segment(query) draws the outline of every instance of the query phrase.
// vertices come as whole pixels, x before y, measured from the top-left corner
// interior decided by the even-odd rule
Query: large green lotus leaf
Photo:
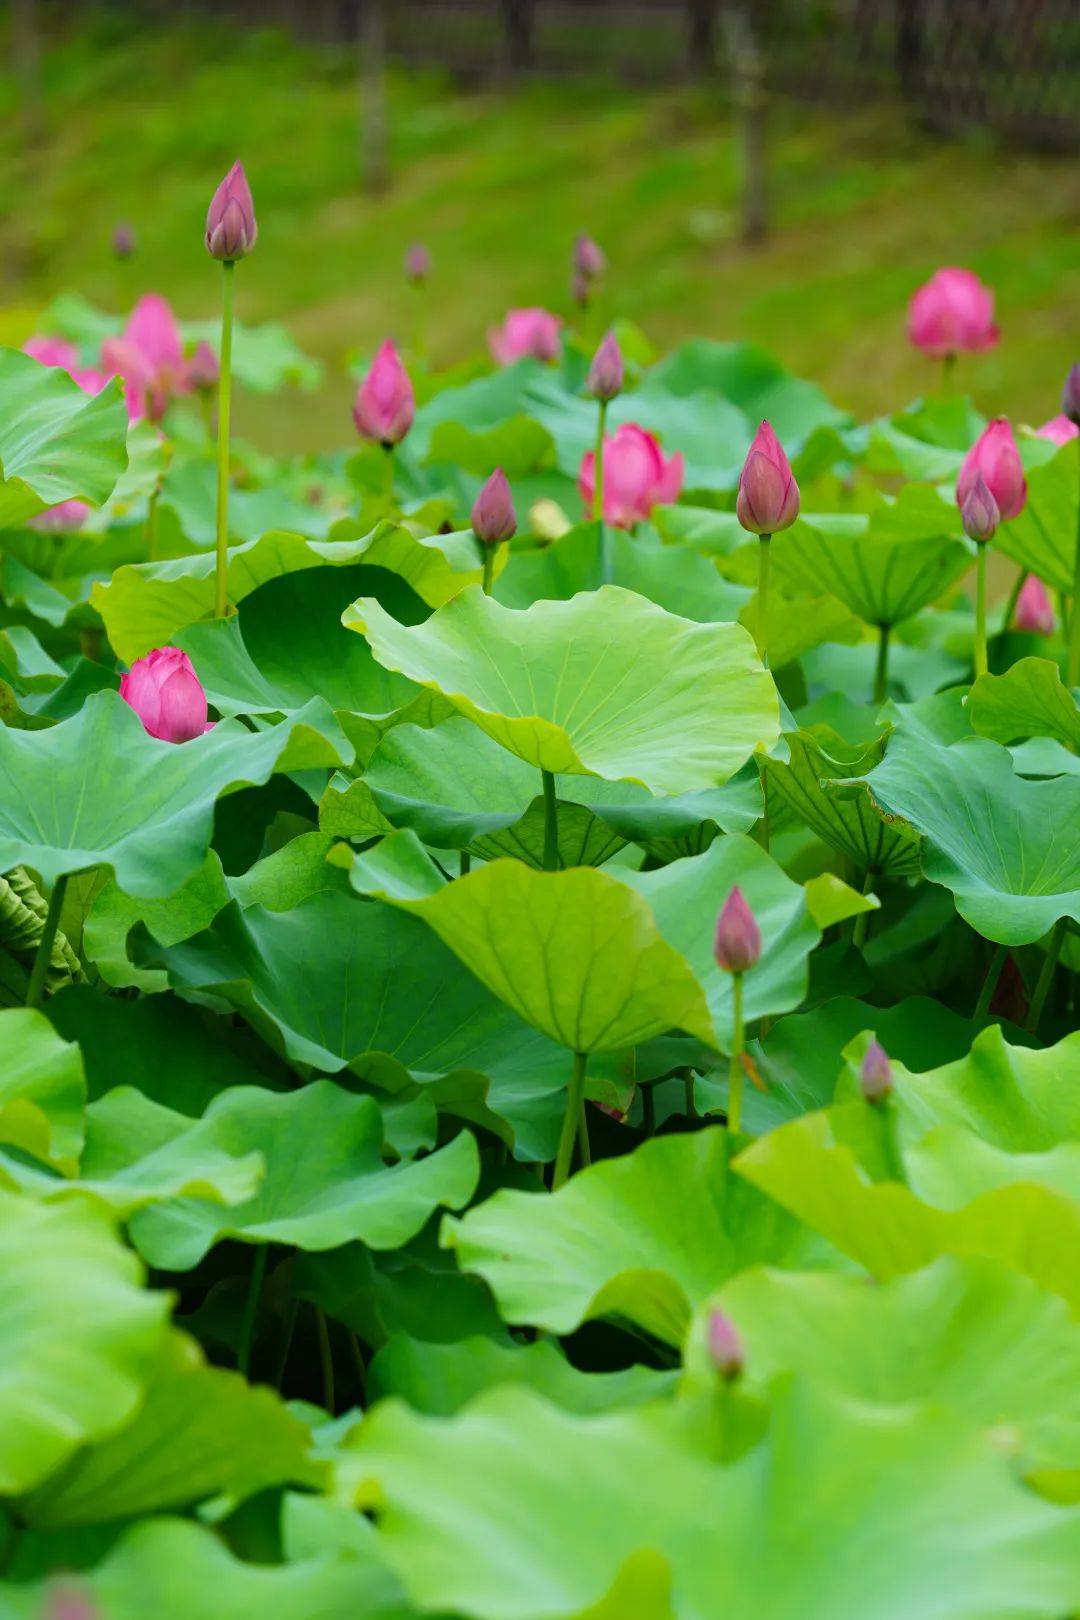
[[[897,1406],[924,1399],[938,1400],[986,1430],[1016,1429],[1015,1448],[1026,1472],[1047,1470],[1080,1475],[1080,1328],[1061,1299],[993,1261],[944,1257],[929,1267],[868,1289],[862,1277],[758,1269],[739,1274],[702,1307],[687,1338],[686,1363],[695,1385],[712,1388],[716,1374],[707,1349],[707,1314],[718,1307],[735,1324],[747,1359],[742,1389],[765,1393],[776,1376],[794,1371],[845,1396],[876,1405]]]
[[[481,576],[482,559],[472,533],[417,537],[406,527],[383,521],[369,534],[355,538],[317,542],[293,533],[273,531],[228,551],[227,596],[234,605],[271,580],[321,566],[339,567],[362,562],[399,575],[422,600],[435,607]],[[96,583],[91,600],[104,622],[110,641],[118,656],[130,662],[156,646],[172,643],[180,630],[214,614],[215,560],[211,551],[165,562],[130,565],[117,569],[110,581]]]
[[[61,1038],[43,1014],[31,1009],[11,1008],[0,1012],[0,1144],[17,1148],[69,1174],[74,1173],[83,1144],[86,1085],[79,1047]]]
[[[983,674],[972,686],[968,700],[968,711],[974,731],[1004,745],[1033,737],[1052,738],[1076,752],[1080,750],[1080,706],[1072,692],[1063,682],[1057,665],[1047,659],[1028,657],[1020,660],[1002,675]]]
[[[521,613],[505,609],[478,590],[466,591],[419,626],[403,627],[375,601],[362,599],[346,611],[342,622],[365,635],[378,661],[439,692],[504,747],[535,766],[558,773],[588,774],[640,782],[658,795],[719,786],[757,749],[769,747],[778,734],[777,695],[770,676],[759,664],[748,632],[732,624],[700,625],[678,618],[620,588],[609,586],[564,602],[541,601]]]
[[[916,404],[870,426],[866,454],[867,465],[876,472],[901,473],[907,479],[954,484],[965,454],[986,425],[986,418],[976,411],[969,398],[936,396]]]
[[[128,960],[127,941],[132,928],[141,921],[162,945],[171,945],[206,928],[231,897],[217,853],[211,848],[198,871],[173,894],[162,899],[140,900],[126,895],[113,880],[108,880],[95,896],[85,920],[83,932],[83,951],[107,983],[114,988],[136,986],[148,992],[166,989],[169,981],[163,970],[141,969]]]
[[[887,737],[883,736],[868,744],[848,744],[829,727],[820,726],[784,734],[789,753],[786,761],[763,754],[761,762],[772,800],[773,794],[828,845],[850,856],[859,868],[899,878],[917,875],[919,868],[919,836],[908,825],[884,821],[865,797],[840,797],[829,791],[829,781],[859,777],[882,761]]]
[[[950,745],[937,742],[924,728],[901,725],[890,739],[884,760],[859,782],[839,791],[868,794],[886,818],[899,817],[923,836],[921,854],[923,875],[951,891],[959,914],[986,938],[1013,946],[1037,941],[1063,916],[1080,921],[1080,780],[1071,776],[1032,781],[1017,775],[1007,749],[982,737],[968,737]]]
[[[638,1406],[672,1392],[675,1374],[637,1366],[614,1372],[584,1373],[572,1365],[555,1344],[544,1339],[524,1346],[501,1343],[480,1335],[445,1344],[429,1343],[399,1332],[380,1349],[370,1364],[368,1382],[369,1400],[397,1395],[419,1412],[449,1416],[493,1385],[524,1384],[563,1408],[584,1414]]]
[[[838,429],[851,422],[850,415],[833,405],[816,385],[787,373],[773,355],[751,343],[692,339],[677,346],[650,371],[650,379],[678,397],[709,389],[739,407],[746,417],[752,434],[761,418],[767,418],[792,454],[796,454],[809,436],[824,428]]]
[[[995,535],[995,546],[1060,591],[1071,592],[1073,588],[1076,536],[1080,519],[1080,470],[1077,465],[1080,452],[1076,441],[1072,440],[1060,448],[1046,465],[1031,467],[1027,470],[1028,498],[1018,517],[1001,524]]]
[[[113,692],[92,695],[80,713],[44,732],[17,732],[0,727],[0,871],[26,864],[50,886],[59,876],[106,866],[126,893],[149,898],[170,895],[202,866],[212,834],[215,802],[223,794],[242,785],[264,783],[275,770],[297,770],[339,763],[352,752],[343,736],[336,749],[324,734],[335,726],[322,700],[314,699],[284,724],[255,734],[236,721],[224,721],[202,736],[178,746],[149,737],[134,711]]]
[[[530,1323],[558,1334],[570,1333],[590,1317],[622,1316],[670,1344],[681,1343],[692,1308],[737,1269],[761,1263],[797,1263],[808,1254],[806,1230],[730,1171],[731,1142],[725,1128],[713,1127],[692,1134],[652,1138],[629,1155],[593,1164],[552,1195],[503,1189],[459,1219],[444,1219],[441,1242],[454,1249],[462,1269],[479,1273],[490,1286],[507,1323]]]
[[[15,529],[39,512],[75,497],[98,507],[105,502],[126,465],[127,414],[119,385],[112,382],[96,396],[87,395],[61,368],[47,367],[18,351],[0,347],[0,529]]]
[[[34,1488],[82,1443],[104,1436],[122,1424],[134,1412],[163,1334],[168,1310],[167,1295],[146,1293],[140,1286],[142,1267],[118,1239],[106,1212],[84,1200],[49,1206],[0,1189],[0,1254],[5,1282],[0,1308],[0,1491],[7,1496]]]
[[[171,1270],[190,1270],[215,1243],[231,1237],[247,1243],[282,1243],[317,1252],[359,1239],[377,1249],[394,1248],[415,1234],[438,1206],[461,1207],[475,1189],[479,1166],[475,1141],[466,1131],[424,1159],[387,1167],[381,1159],[384,1131],[381,1112],[372,1098],[354,1096],[328,1081],[315,1081],[296,1093],[280,1094],[255,1088],[235,1087],[211,1103],[201,1123],[202,1130],[235,1154],[261,1152],[266,1171],[253,1197],[227,1210],[203,1199],[181,1199],[139,1211],[130,1222],[131,1239],[152,1265]]]
[[[196,1341],[174,1330],[166,1337],[135,1417],[117,1432],[84,1447],[17,1507],[21,1520],[39,1529],[101,1523],[192,1506],[218,1493],[245,1496],[283,1482],[318,1485],[321,1471],[311,1458],[309,1429],[292,1415],[273,1390],[251,1386],[239,1374],[208,1366]]]
[[[770,667],[775,671],[804,656],[807,652],[825,642],[852,644],[859,642],[863,633],[861,623],[837,597],[829,595],[791,595],[773,590],[768,599],[766,633]],[[760,618],[757,592],[739,611],[739,620],[751,634],[757,635]]]
[[[569,1620],[634,1613],[646,1620],[836,1619],[856,1615],[866,1620],[1055,1620],[1074,1606],[1080,1584],[1080,1510],[1051,1506],[1021,1486],[1001,1452],[961,1418],[924,1403],[899,1412],[877,1410],[796,1384],[778,1396],[767,1437],[727,1467],[717,1461],[716,1425],[700,1409],[666,1405],[591,1417],[569,1414],[523,1389],[494,1390],[451,1419],[422,1417],[398,1402],[383,1403],[353,1434],[338,1470],[338,1494],[375,1514],[380,1544],[415,1602],[426,1611],[448,1609],[485,1620]],[[646,1609],[594,1607],[634,1562],[670,1568],[671,1592]]]
[[[559,872],[538,872],[518,861],[501,858],[421,898],[386,898],[421,917],[486,986],[528,1023],[563,1046],[580,1053],[619,1051],[675,1027],[712,1045],[715,1037],[703,990],[683,956],[664,939],[645,901],[617,878],[587,867]]]

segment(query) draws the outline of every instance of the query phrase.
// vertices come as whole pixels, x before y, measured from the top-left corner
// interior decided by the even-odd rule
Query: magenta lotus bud
[[[979,543],[985,543],[992,539],[997,529],[1000,518],[998,506],[981,473],[977,473],[961,509],[961,517],[964,530],[970,539]]]
[[[415,398],[411,381],[392,341],[386,339],[378,350],[368,372],[358,390],[353,411],[353,418],[358,433],[364,438],[389,447],[397,444],[405,437],[412,425],[415,412]]]
[[[908,334],[910,342],[931,357],[942,358],[962,352],[981,352],[993,347],[999,339],[999,329],[994,323],[994,295],[973,273],[964,269],[951,267],[938,270],[930,280],[916,291],[910,302],[908,316]]]
[[[149,735],[171,743],[186,742],[210,729],[206,694],[186,653],[175,647],[169,646],[154,650],[134,663],[120,681],[120,695],[136,712]]]
[[[600,277],[606,269],[606,257],[597,243],[585,233],[579,233],[575,241],[572,260],[574,274],[582,277],[588,282]]]
[[[488,338],[493,357],[500,365],[508,365],[524,358],[531,358],[547,362],[558,360],[560,350],[560,317],[538,307],[511,309],[505,317],[502,327],[489,329]]]
[[[29,525],[43,532],[58,533],[69,533],[81,528],[85,522],[90,510],[89,506],[77,497],[64,501],[28,519]]]
[[[731,1320],[722,1311],[712,1310],[708,1316],[707,1339],[709,1355],[716,1370],[725,1382],[731,1382],[738,1378],[744,1368],[745,1358],[742,1342]]]
[[[1080,427],[1080,362],[1076,362],[1072,366],[1067,376],[1062,395],[1062,412],[1073,425]]]
[[[1016,518],[1023,508],[1027,497],[1027,488],[1021,459],[1012,429],[1007,418],[999,417],[989,423],[965,458],[960,471],[956,488],[956,501],[962,512],[978,476],[981,475],[998,508],[1001,522]]]
[[[735,974],[741,974],[756,964],[760,958],[762,945],[760,931],[753,914],[739,887],[735,885],[727,897],[717,923],[714,945],[714,957],[721,968]]]
[[[490,476],[478,495],[471,512],[471,522],[475,534],[484,544],[495,544],[509,540],[516,531],[517,523],[510,485],[500,466]]]
[[[119,222],[114,230],[112,240],[113,250],[116,257],[122,260],[132,256],[135,252],[137,247],[137,238],[133,228],[128,222]]]
[[[605,403],[609,402],[622,390],[624,378],[624,365],[620,347],[613,331],[609,331],[602,340],[595,354],[586,379],[585,390],[590,396]]]
[[[868,1046],[861,1065],[859,1078],[862,1095],[871,1104],[881,1104],[889,1095],[893,1088],[891,1064],[883,1046],[874,1038]]]
[[[204,340],[198,344],[188,364],[187,377],[192,387],[201,392],[209,392],[218,384],[220,370],[218,359],[211,345]]]
[[[1043,635],[1051,635],[1055,627],[1055,616],[1049,595],[1043,581],[1033,574],[1029,574],[1018,595],[1015,614],[1016,627],[1025,632]]]
[[[614,435],[605,436],[603,470],[603,521],[613,526],[629,530],[649,517],[655,505],[675,503],[682,488],[685,462],[679,451],[666,459],[655,437],[635,423],[622,423]],[[595,453],[589,450],[583,458],[579,472],[578,488],[587,512],[592,513],[595,495]]]
[[[740,476],[736,512],[740,524],[750,532],[760,535],[770,535],[785,529],[795,521],[800,509],[800,493],[788,459],[768,421],[763,421],[751,445]]]
[[[432,269],[432,259],[429,251],[423,243],[415,242],[408,247],[404,260],[404,275],[411,284],[421,284],[429,279]]]
[[[206,219],[205,241],[208,252],[216,259],[226,262],[233,262],[246,256],[256,244],[258,232],[251,192],[242,163],[236,161],[213,195]]]
[[[1036,430],[1036,436],[1049,441],[1060,447],[1080,435],[1080,428],[1063,412],[1050,419]]]

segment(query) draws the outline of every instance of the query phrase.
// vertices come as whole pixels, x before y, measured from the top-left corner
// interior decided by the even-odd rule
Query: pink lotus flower
[[[210,730],[206,693],[198,679],[187,655],[176,647],[168,646],[154,650],[134,663],[120,681],[120,695],[136,712],[149,736],[174,743],[185,742]]]
[[[143,296],[136,305],[121,336],[106,340],[102,347],[102,363],[108,376],[117,375],[123,379],[130,421],[136,421],[147,415],[152,421],[159,421],[173,396],[191,392],[190,370],[184,358],[181,334],[171,307],[165,297],[152,293]]]
[[[679,451],[666,460],[655,437],[636,424],[625,423],[604,440],[603,477],[603,521],[613,526],[628,529],[647,519],[656,504],[675,502],[683,485],[684,461]],[[587,511],[593,512],[595,497],[595,453],[590,451],[583,458],[579,473],[578,487]]]
[[[199,342],[187,365],[187,377],[191,387],[200,392],[208,392],[216,387],[219,381],[220,369],[218,358],[210,344],[204,340]]]
[[[41,531],[51,533],[67,533],[75,531],[82,527],[90,510],[89,506],[82,500],[74,498],[59,503],[30,518],[29,522],[31,526]]]
[[[869,1102],[876,1105],[884,1102],[893,1089],[892,1071],[890,1061],[884,1048],[876,1039],[872,1039],[866,1050],[860,1070],[859,1078],[862,1095]]]
[[[1032,573],[1024,582],[1017,599],[1015,617],[1017,628],[1025,632],[1046,635],[1052,634],[1055,627],[1055,615],[1048,592],[1042,580]]]
[[[1080,435],[1080,428],[1063,413],[1059,413],[1041,426],[1037,431],[1037,436],[1053,442],[1057,446],[1062,446]]]
[[[423,243],[415,242],[408,247],[404,259],[404,276],[410,283],[418,285],[428,280],[432,271],[432,260],[430,252]]]
[[[378,350],[367,374],[359,387],[354,405],[353,416],[357,431],[363,438],[389,446],[398,444],[411,428],[415,412],[414,388],[392,341],[386,339]]]
[[[44,366],[64,369],[84,392],[96,395],[108,382],[108,374],[80,366],[78,351],[74,345],[61,338],[37,335],[28,339],[23,351]]]
[[[714,955],[718,965],[723,969],[734,974],[741,974],[756,964],[760,958],[762,945],[760,930],[754,916],[739,887],[735,885],[730,892],[718,918],[714,942]]]
[[[993,347],[999,339],[999,329],[994,323],[994,295],[972,272],[959,268],[940,268],[911,298],[908,314],[908,334],[910,342],[931,357],[940,358],[962,352],[981,352]]]
[[[956,502],[962,511],[980,473],[997,504],[1001,520],[1008,521],[1016,517],[1024,506],[1028,494],[1019,452],[1012,429],[1007,418],[999,417],[989,423],[965,458],[961,468],[956,488]]]
[[[999,508],[981,473],[977,473],[961,509],[961,516],[964,530],[969,538],[979,543],[985,543],[993,538],[1000,520]]]
[[[606,257],[599,245],[585,232],[577,234],[574,245],[572,259],[572,267],[574,272],[584,277],[588,281],[592,281],[602,275],[606,269]]]
[[[234,262],[246,256],[256,244],[258,232],[251,191],[242,162],[236,161],[215,192],[209,207],[206,221],[205,244],[212,257],[225,262]]]
[[[741,1339],[730,1319],[719,1310],[712,1310],[709,1315],[707,1327],[707,1341],[710,1358],[720,1377],[729,1383],[737,1378],[743,1370],[745,1357]]]
[[[494,358],[499,364],[507,365],[524,358],[532,358],[542,361],[555,361],[560,353],[560,318],[538,306],[509,310],[501,328],[489,328],[489,345]]]
[[[492,545],[507,541],[515,534],[517,523],[510,485],[502,468],[495,469],[477,496],[471,512],[471,522],[474,533],[481,542]]]
[[[591,363],[586,379],[585,392],[593,398],[605,403],[610,402],[622,389],[624,378],[624,364],[621,350],[614,332],[609,330],[601,342]]]
[[[768,536],[787,528],[795,521],[800,509],[800,493],[788,459],[768,421],[763,421],[750,447],[739,480],[736,514],[741,525],[751,533]]]

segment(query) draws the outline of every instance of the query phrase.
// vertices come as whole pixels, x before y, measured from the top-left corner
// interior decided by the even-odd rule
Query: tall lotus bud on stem
[[[427,282],[430,277],[432,269],[432,259],[429,251],[423,243],[415,242],[407,248],[404,260],[404,274],[407,282],[418,286]]]
[[[605,406],[621,392],[624,380],[624,364],[621,350],[614,332],[608,331],[596,351],[586,378],[585,392]]]
[[[1075,426],[1080,427],[1080,361],[1072,365],[1066,379],[1062,395],[1062,412]]]
[[[114,230],[112,240],[113,252],[117,259],[124,260],[130,257],[136,252],[137,244],[136,233],[130,224],[122,221],[117,224]]]
[[[744,1042],[743,1009],[743,975],[760,960],[762,945],[760,931],[755,918],[739,887],[735,886],[727,897],[717,922],[714,944],[714,956],[719,967],[732,974],[733,992],[733,1032],[729,1076],[728,1127],[732,1133],[739,1133],[741,1126],[741,1108],[743,1085],[743,1065],[742,1058]]]
[[[962,511],[978,476],[982,478],[998,507],[1000,521],[1010,521],[1019,515],[1026,502],[1027,490],[1023,467],[1013,431],[1007,418],[999,417],[989,423],[963,461],[956,487],[957,505]]]
[[[1025,632],[1047,636],[1053,633],[1056,621],[1050,598],[1043,581],[1033,574],[1029,574],[1022,584],[1017,597],[1015,617],[1017,628]]]
[[[965,479],[962,471],[957,497],[961,507],[961,519],[966,534],[977,543],[976,564],[976,597],[974,667],[976,679],[987,671],[986,592],[986,546],[996,532],[1001,516],[999,505],[979,463],[974,463],[971,475]],[[961,483],[964,491],[961,499]]]
[[[507,541],[516,533],[517,521],[510,485],[503,470],[500,466],[494,470],[481,490],[472,508],[471,519],[473,530],[483,549],[483,589],[486,594],[491,594],[496,546]]]
[[[189,362],[187,375],[192,387],[199,392],[212,392],[219,382],[220,369],[217,357],[211,345],[204,340],[198,344]]]
[[[251,191],[242,162],[236,161],[214,193],[207,214],[205,233],[205,244],[211,256],[223,262],[234,262],[246,256],[255,246],[258,233]]]
[[[859,1079],[861,1092],[866,1101],[875,1105],[881,1105],[891,1093],[893,1088],[891,1065],[885,1048],[874,1038],[867,1048],[860,1068]]]
[[[354,424],[361,437],[381,444],[390,451],[404,438],[412,426],[415,412],[415,396],[408,374],[392,341],[386,339],[379,348],[368,372],[359,387],[353,409]]]
[[[714,1310],[709,1313],[707,1328],[707,1342],[710,1358],[721,1379],[726,1383],[734,1382],[742,1373],[745,1363],[744,1349],[739,1334],[730,1320],[721,1310]]]
[[[175,647],[168,646],[153,650],[143,658],[136,661],[120,683],[120,696],[138,715],[149,736],[171,743],[186,742],[210,729],[206,694],[186,653]]]
[[[236,161],[215,192],[207,213],[205,239],[206,250],[223,265],[223,295],[218,418],[216,535],[216,615],[223,618],[227,608],[228,491],[231,400],[231,363],[233,308],[233,284],[235,263],[249,253],[255,245],[258,235],[251,192],[242,163]]]
[[[981,473],[977,473],[969,489],[961,510],[962,523],[966,534],[977,543],[983,544],[991,540],[996,532],[1000,519],[1000,512],[996,501]]]
[[[762,662],[768,667],[767,638],[767,613],[771,538],[773,534],[787,528],[795,521],[800,509],[800,493],[788,459],[767,419],[762,422],[750,448],[740,476],[735,512],[741,525],[759,537],[759,569],[757,615],[757,645]]]
[[[599,245],[585,232],[578,234],[575,240],[572,259],[573,272],[585,278],[588,283],[599,278],[605,272],[607,265],[606,257]]]

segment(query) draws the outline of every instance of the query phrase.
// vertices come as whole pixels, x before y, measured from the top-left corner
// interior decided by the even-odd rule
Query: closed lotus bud
[[[733,1324],[723,1312],[715,1310],[708,1315],[707,1340],[710,1358],[719,1375],[728,1383],[738,1378],[744,1368],[745,1358],[741,1340]]]
[[[481,490],[472,508],[471,521],[475,535],[485,544],[495,544],[509,540],[516,531],[517,523],[510,485],[502,468],[496,468]]]
[[[1050,441],[1060,447],[1080,435],[1080,429],[1063,411],[1036,429],[1036,436]]]
[[[613,331],[609,331],[600,343],[589,369],[586,381],[586,392],[592,397],[605,403],[616,397],[622,389],[624,378],[624,365],[620,347]]]
[[[795,521],[800,509],[800,493],[788,459],[768,421],[763,421],[750,448],[740,476],[736,512],[740,524],[751,533],[768,536],[787,528]]]
[[[415,412],[415,399],[411,382],[393,343],[386,339],[379,349],[366,376],[358,389],[353,412],[355,426],[362,437],[388,447],[398,444],[411,428]]]
[[[572,262],[575,275],[580,275],[587,281],[591,281],[602,275],[606,268],[606,257],[597,243],[585,233],[579,233],[575,241]]]
[[[432,269],[431,255],[424,244],[417,242],[410,245],[406,252],[404,262],[404,273],[407,280],[414,284],[421,284],[429,279]]]
[[[1067,376],[1062,395],[1062,411],[1074,425],[1080,427],[1080,362],[1076,362],[1072,366]]]
[[[985,543],[992,539],[997,529],[1000,518],[998,506],[982,475],[977,473],[961,509],[961,517],[964,530],[969,538],[979,543]]]
[[[888,1056],[881,1044],[874,1038],[867,1048],[860,1070],[859,1080],[863,1097],[872,1104],[880,1104],[886,1099],[893,1089],[891,1065]]]
[[[717,924],[714,945],[714,955],[719,966],[729,972],[740,974],[757,964],[761,954],[761,934],[755,919],[739,887],[734,886],[722,908]]]
[[[245,257],[255,246],[258,234],[251,192],[242,163],[237,160],[220,184],[211,201],[206,220],[205,243],[211,256],[221,261],[232,262]]]
[[[112,241],[114,254],[120,259],[126,259],[135,253],[137,246],[136,235],[132,226],[126,222],[119,222],[114,230]]]
[[[1048,592],[1042,580],[1032,573],[1024,582],[1017,599],[1015,617],[1017,627],[1024,632],[1050,636],[1055,628],[1055,615]]]
[[[217,385],[219,378],[219,363],[216,355],[210,344],[204,340],[198,344],[188,364],[187,375],[192,386],[201,392],[208,392]]]
[[[1027,497],[1027,488],[1019,452],[1008,418],[1000,417],[989,423],[965,458],[960,471],[956,491],[957,503],[962,512],[977,478],[980,474],[998,507],[1000,521],[1008,521],[1016,517],[1023,508]]]
[[[206,694],[185,652],[175,647],[167,646],[152,651],[134,663],[120,681],[120,695],[136,712],[150,736],[172,743],[186,742],[210,729]]]
[[[981,352],[993,347],[999,339],[999,331],[994,321],[994,295],[972,272],[961,268],[947,267],[938,270],[911,298],[908,315],[908,333],[910,341],[930,356],[940,358],[962,352]]]

